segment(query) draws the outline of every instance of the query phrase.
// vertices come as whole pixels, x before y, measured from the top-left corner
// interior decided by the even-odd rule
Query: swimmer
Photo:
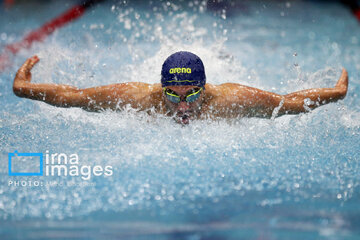
[[[58,107],[78,107],[90,111],[101,111],[106,109],[119,110],[129,106],[140,111],[146,111],[150,114],[154,112],[173,117],[177,123],[186,124],[195,119],[214,119],[225,118],[258,117],[267,118],[276,117],[286,114],[297,114],[307,112],[322,105],[342,99],[346,96],[348,85],[348,74],[344,68],[340,78],[334,88],[318,88],[299,91],[284,95],[269,92],[235,83],[227,83],[216,85],[206,83],[204,66],[200,58],[193,53],[182,51],[173,54],[167,58],[163,64],[161,74],[161,83],[155,84],[150,84],[138,82],[121,83],[82,89],[72,86],[55,84],[31,83],[31,71],[35,64],[39,62],[37,55],[28,59],[19,69],[14,80],[13,91],[17,96],[45,102]]]

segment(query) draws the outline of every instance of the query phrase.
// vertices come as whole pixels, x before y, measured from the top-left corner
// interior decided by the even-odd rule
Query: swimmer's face
[[[195,92],[199,90],[200,88],[196,86],[169,86],[165,88],[171,90],[175,95],[179,95],[181,100],[178,104],[173,102],[168,99],[165,92],[163,92],[163,97],[169,114],[174,116],[176,122],[184,124],[188,124],[190,120],[199,115],[201,110],[201,105],[203,101],[204,89],[200,90],[200,95],[195,101],[191,102],[186,102],[185,100],[186,96]]]

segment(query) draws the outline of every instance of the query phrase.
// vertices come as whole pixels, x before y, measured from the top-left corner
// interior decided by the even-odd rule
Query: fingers
[[[31,70],[38,61],[39,63],[39,59],[35,54],[35,56],[28,58],[25,62],[20,68],[17,73],[16,79],[19,79],[23,81],[31,81]]]
[[[342,71],[342,73],[335,87],[338,88],[343,88],[347,89],[348,85],[348,74],[345,68],[343,68]]]
[[[346,82],[346,86],[348,83],[348,73],[344,67],[342,70],[342,78],[344,78]]]
[[[30,71],[37,62],[39,62],[40,59],[35,55],[32,57],[27,59],[25,63],[23,65],[24,69],[28,71]]]

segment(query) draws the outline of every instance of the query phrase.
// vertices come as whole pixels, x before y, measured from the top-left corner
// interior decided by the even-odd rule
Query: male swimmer
[[[173,54],[166,59],[162,67],[161,76],[161,84],[149,84],[138,82],[121,83],[83,89],[67,85],[35,83],[31,83],[31,69],[40,59],[36,56],[29,58],[18,71],[14,80],[13,91],[17,96],[42,101],[55,106],[64,107],[79,107],[89,111],[100,111],[105,109],[120,110],[127,105],[140,111],[154,112],[174,117],[175,121],[187,125],[191,120],[209,118],[213,119],[224,118],[255,117],[263,117],[267,118],[279,116],[286,114],[296,114],[306,112],[319,106],[342,99],[346,96],[348,84],[348,72],[343,68],[341,76],[334,88],[320,88],[303,90],[285,95],[281,95],[234,83],[226,83],[218,85],[206,84],[204,65],[198,56],[189,52],[181,51]]]

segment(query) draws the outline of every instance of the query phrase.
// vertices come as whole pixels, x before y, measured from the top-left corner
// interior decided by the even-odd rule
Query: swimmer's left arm
[[[323,105],[343,99],[346,96],[348,88],[348,75],[347,71],[343,67],[342,73],[339,79],[336,84],[333,88],[317,88],[304,90],[291,93],[283,96],[285,98],[283,106],[280,108],[279,115],[288,114],[296,114],[309,111]]]
[[[230,97],[228,103],[229,108],[235,104],[244,107],[240,110],[245,111],[246,116],[253,117],[251,116],[270,118],[272,115],[279,116],[286,114],[297,114],[309,111],[327,103],[334,102],[344,98],[346,96],[348,85],[348,76],[347,71],[343,68],[341,76],[336,84],[334,88],[323,88],[309,89],[291,93],[286,95],[280,95],[275,93],[269,92],[254,88],[235,84],[230,84],[227,86],[226,95]],[[238,94],[230,94],[234,92]]]

